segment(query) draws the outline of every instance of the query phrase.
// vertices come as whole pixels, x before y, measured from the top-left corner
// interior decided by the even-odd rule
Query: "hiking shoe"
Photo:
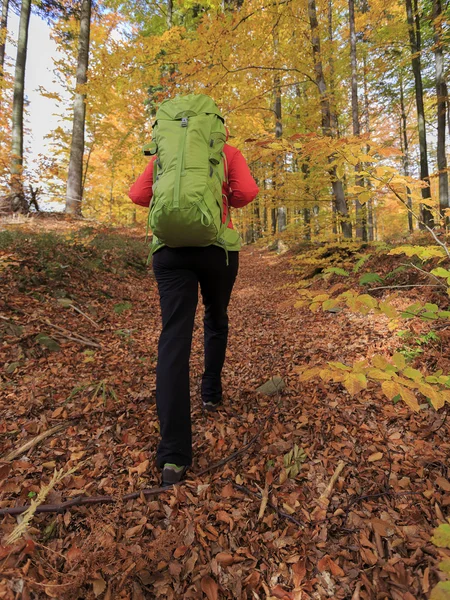
[[[168,487],[175,484],[179,483],[183,478],[188,468],[187,466],[179,466],[175,464],[171,463],[165,463],[162,470],[162,487]]]
[[[214,402],[212,401],[207,401],[203,400],[203,407],[206,411],[211,412],[215,412],[217,411],[219,407],[221,407],[223,403],[222,399],[219,400]]]

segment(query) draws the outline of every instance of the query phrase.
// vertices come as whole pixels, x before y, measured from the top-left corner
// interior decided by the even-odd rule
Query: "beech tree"
[[[24,140],[24,129],[23,125],[24,115],[24,98],[25,70],[26,64],[28,43],[29,23],[31,11],[31,0],[22,0],[21,7],[14,79],[14,88],[12,118],[12,137],[11,192],[10,199],[12,211],[25,211],[29,208],[25,198],[23,186],[23,162]]]
[[[81,215],[83,190],[83,163],[85,143],[86,93],[83,88],[87,81],[87,72],[89,57],[90,26],[91,20],[91,0],[82,0],[81,7],[80,27],[78,47],[78,57],[76,75],[76,90],[74,102],[72,138],[66,192],[66,213],[74,215]]]

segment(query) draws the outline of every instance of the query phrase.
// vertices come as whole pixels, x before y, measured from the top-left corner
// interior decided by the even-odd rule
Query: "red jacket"
[[[259,189],[251,174],[245,159],[241,152],[236,148],[225,144],[224,149],[226,160],[227,177],[223,185],[223,194],[225,194],[223,223],[226,219],[228,205],[234,208],[242,208],[251,202],[257,196]],[[149,207],[152,197],[153,175],[153,163],[157,156],[153,156],[144,171],[130,188],[128,195],[135,204],[145,207]],[[233,228],[231,220],[230,221],[228,227]]]

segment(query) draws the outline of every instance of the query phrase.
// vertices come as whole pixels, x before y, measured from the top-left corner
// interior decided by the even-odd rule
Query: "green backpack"
[[[226,248],[224,235],[229,223],[229,210],[225,224],[223,221],[223,205],[222,186],[224,179],[224,158],[223,149],[226,139],[226,132],[223,118],[213,100],[205,95],[191,95],[164,101],[156,113],[156,119],[153,129],[152,143],[143,150],[147,154],[158,154],[154,163],[153,196],[149,213],[149,226],[153,233],[152,253],[164,245],[171,247],[198,246],[202,247],[214,244]]]

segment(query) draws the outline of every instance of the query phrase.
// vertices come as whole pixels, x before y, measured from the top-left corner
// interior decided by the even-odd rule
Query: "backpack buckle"
[[[183,127],[187,127],[188,125],[188,117],[183,117],[181,120],[181,126]]]

